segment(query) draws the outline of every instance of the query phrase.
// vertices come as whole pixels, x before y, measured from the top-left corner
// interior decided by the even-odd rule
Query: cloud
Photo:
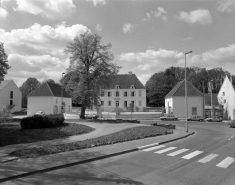
[[[131,32],[133,27],[135,27],[130,23],[128,24],[124,24],[122,30],[123,28],[123,32],[126,33]]]
[[[4,19],[8,16],[8,12],[4,9],[0,7],[0,19]]]
[[[76,8],[74,4],[73,5],[73,0],[16,0],[17,6],[17,8],[15,8],[15,11],[25,12],[30,13],[36,15],[40,15],[49,19],[56,20],[63,20],[67,18],[71,17]]]
[[[235,17],[235,0],[219,0],[217,4],[218,4],[218,5],[217,9],[222,12],[230,13],[234,15]]]
[[[52,53],[66,47],[67,43],[72,40],[77,36],[89,30],[87,27],[79,24],[68,27],[63,23],[58,25],[54,28],[50,26],[46,25],[42,26],[38,23],[34,23],[31,27],[24,29],[14,29],[7,33],[5,30],[0,30],[0,39],[5,43],[5,47],[12,53],[25,54],[23,55],[32,54],[37,55],[48,54]]]
[[[147,16],[148,17],[143,19],[144,21],[149,20],[154,17],[159,18],[159,17],[162,18],[163,21],[167,21],[167,16],[166,18],[167,13],[164,8],[160,7],[159,8],[158,6],[157,11],[151,11],[146,14]]]
[[[100,32],[101,31],[102,31],[103,26],[99,24],[96,25],[96,30]]]
[[[93,2],[94,7],[95,6],[100,5],[106,5],[106,0],[86,0],[89,2]]]
[[[211,24],[212,22],[212,17],[209,11],[208,10],[198,9],[199,10],[194,10],[189,13],[183,11],[179,12],[179,15],[175,17],[179,20],[182,21],[183,21],[190,24],[198,23],[203,24]]]

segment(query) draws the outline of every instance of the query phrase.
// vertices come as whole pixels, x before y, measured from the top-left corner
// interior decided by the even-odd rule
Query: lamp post
[[[188,112],[187,97],[187,88],[186,73],[186,55],[190,53],[192,53],[192,51],[191,51],[184,53],[185,55],[185,101],[186,115],[186,132],[188,132],[188,119],[187,121],[188,117]]]
[[[62,82],[61,89],[61,114],[63,114],[63,84]],[[65,74],[63,71],[62,76],[63,79],[63,75]]]
[[[211,97],[211,118],[213,115],[213,109],[212,96],[212,84],[213,80],[210,81],[210,85]]]

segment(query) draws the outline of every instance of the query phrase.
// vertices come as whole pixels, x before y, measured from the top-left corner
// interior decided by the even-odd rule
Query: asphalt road
[[[79,184],[100,185],[124,184],[143,185],[143,184],[154,185],[235,185],[235,129],[229,128],[227,123],[201,122],[189,122],[189,130],[192,129],[196,131],[194,135],[188,138],[162,145],[157,148],[151,148],[107,159],[68,168],[31,176],[24,178],[11,181],[10,184]],[[185,122],[175,121],[174,124],[181,126],[185,126]]]

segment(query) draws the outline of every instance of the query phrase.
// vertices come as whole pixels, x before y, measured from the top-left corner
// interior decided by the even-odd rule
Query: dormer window
[[[120,86],[118,85],[116,85],[116,89],[120,89]]]
[[[133,85],[131,85],[131,89],[135,89],[135,86]]]

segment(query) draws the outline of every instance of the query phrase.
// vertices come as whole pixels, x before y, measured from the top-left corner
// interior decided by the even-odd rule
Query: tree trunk
[[[81,108],[80,119],[85,119],[85,112],[86,106],[82,105]]]

